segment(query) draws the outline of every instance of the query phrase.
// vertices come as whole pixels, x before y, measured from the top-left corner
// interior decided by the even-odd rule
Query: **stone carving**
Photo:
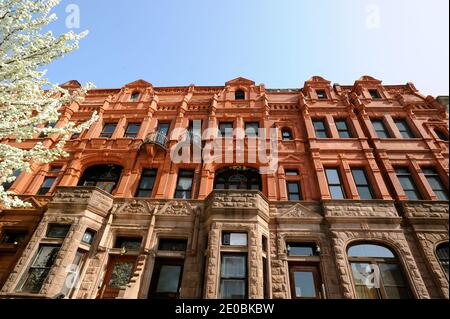
[[[349,243],[358,240],[366,240],[370,239],[385,243],[390,247],[398,252],[397,254],[404,264],[405,272],[412,279],[410,282],[412,283],[411,290],[420,299],[429,299],[430,297],[408,245],[403,233],[395,232],[367,231],[331,231],[333,244],[338,270],[343,291],[344,297],[349,299],[356,298],[352,280],[352,275],[349,270],[346,250]]]
[[[324,205],[325,216],[330,217],[399,217],[399,216],[394,205],[390,203],[363,203],[354,201],[356,202],[350,204],[346,203],[345,204],[336,202],[327,204]]]
[[[317,213],[299,203],[297,203],[286,210],[277,216],[279,218],[321,218],[321,216]]]
[[[133,201],[128,201],[121,204],[115,204],[116,208],[114,210],[114,214],[126,213],[137,214],[153,214],[155,210],[155,207],[151,205],[146,201],[142,200],[131,200]]]
[[[184,216],[189,216],[192,214],[193,210],[192,206],[187,202],[185,201],[171,201],[167,203],[162,207],[162,209],[156,214],[159,215],[165,215]]]

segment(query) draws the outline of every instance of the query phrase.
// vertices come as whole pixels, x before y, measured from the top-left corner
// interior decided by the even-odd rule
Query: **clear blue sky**
[[[59,19],[49,27],[56,33],[69,31],[65,25],[67,4],[77,4],[80,9],[80,29],[73,30],[79,32],[88,29],[91,33],[80,43],[80,49],[49,66],[48,76],[53,82],[62,83],[70,79],[76,79],[83,83],[91,81],[98,87],[119,87],[141,77],[156,86],[199,85],[223,85],[226,81],[239,76],[247,77],[270,88],[302,87],[305,80],[314,75],[321,75],[334,83],[351,84],[362,75],[367,74],[383,80],[385,84],[401,84],[412,81],[424,95],[448,95],[449,80],[449,0],[258,0],[127,0],[63,0],[56,10]]]

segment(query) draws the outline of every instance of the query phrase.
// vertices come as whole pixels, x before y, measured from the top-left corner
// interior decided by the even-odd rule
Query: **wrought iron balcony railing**
[[[144,144],[155,144],[165,149],[167,149],[168,139],[166,134],[158,131],[157,132],[149,133],[146,137],[144,141]]]

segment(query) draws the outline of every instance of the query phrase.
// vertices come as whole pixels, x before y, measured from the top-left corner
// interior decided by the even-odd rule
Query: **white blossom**
[[[50,12],[60,1],[56,0],[0,0],[0,207],[6,208],[15,207],[24,207],[28,205],[12,194],[4,190],[2,184],[16,180],[13,175],[16,170],[23,172],[29,172],[33,166],[49,163],[63,156],[69,155],[63,150],[65,143],[73,133],[78,133],[87,128],[97,119],[96,114],[87,122],[75,127],[74,123],[69,123],[57,128],[45,128],[46,124],[57,122],[60,116],[60,111],[62,107],[76,101],[81,101],[87,90],[94,87],[89,83],[77,91],[70,93],[56,84],[51,83],[45,76],[46,72],[41,69],[53,61],[78,48],[79,40],[87,35],[87,31],[79,34],[71,32],[57,36],[53,35],[51,31],[42,32],[43,28],[56,19],[55,15]],[[56,142],[48,147],[39,142],[30,149],[19,149],[12,144],[1,143],[2,138],[20,142],[31,139],[42,133],[58,137]]]

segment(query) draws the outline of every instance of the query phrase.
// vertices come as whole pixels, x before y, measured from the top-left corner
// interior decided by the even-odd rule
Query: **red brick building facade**
[[[68,121],[83,122],[96,110],[100,118],[90,129],[72,138],[65,147],[70,156],[43,166],[34,166],[31,173],[22,173],[8,189],[33,203],[30,209],[0,210],[0,297],[51,298],[59,294],[71,298],[449,298],[448,274],[448,112],[433,97],[420,94],[413,84],[387,85],[369,76],[363,76],[352,85],[338,85],[315,75],[299,89],[270,89],[243,78],[234,79],[221,86],[157,87],[141,79],[118,89],[97,89],[89,91],[84,101],[63,108],[57,127]],[[201,124],[201,131],[211,129],[215,133],[200,140],[200,146],[215,141],[231,152],[231,159],[222,154],[220,163],[206,161],[174,163],[170,152],[183,136],[170,134],[177,129],[192,129],[194,121]],[[269,130],[275,128],[278,164],[275,171],[261,175],[262,164],[250,158],[262,145],[249,142],[259,129],[268,133],[262,144],[269,143]],[[40,140],[49,145],[57,141],[57,136],[39,137],[19,144],[26,149]],[[79,87],[78,81],[71,81],[62,86],[72,90]],[[228,129],[244,130],[244,136],[232,135]],[[13,139],[1,142],[14,144]]]

